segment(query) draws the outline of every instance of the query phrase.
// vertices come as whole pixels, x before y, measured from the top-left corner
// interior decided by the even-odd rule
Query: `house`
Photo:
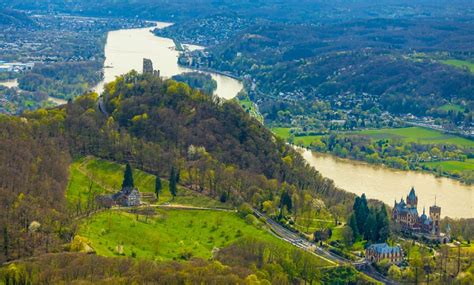
[[[125,187],[120,190],[120,191],[116,193],[111,196],[116,205],[127,207],[139,206],[141,203],[141,199],[140,193],[137,188],[133,187]]]
[[[375,262],[379,262],[385,259],[392,263],[396,263],[394,264],[400,263],[403,259],[403,254],[402,249],[398,246],[390,246],[386,243],[380,243],[378,244],[372,244],[366,249],[365,258],[368,262],[374,263]]]

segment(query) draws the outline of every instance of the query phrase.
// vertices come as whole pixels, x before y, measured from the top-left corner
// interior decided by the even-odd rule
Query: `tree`
[[[292,206],[292,201],[290,196],[288,192],[286,191],[284,191],[281,196],[280,203],[280,216],[282,216],[282,212],[284,207],[289,211],[287,212],[291,212]]]
[[[379,209],[376,214],[377,226],[378,242],[386,242],[390,234],[390,229],[389,220],[385,205],[383,204]]]
[[[357,197],[356,197],[353,208],[355,216],[357,227],[357,232],[361,234],[363,234],[365,231],[364,227],[369,214],[369,209],[367,204],[367,200],[365,194],[362,194],[361,198]]]
[[[162,187],[161,180],[157,175],[155,178],[155,192],[157,199],[158,200],[159,200],[159,196],[162,190]]]
[[[173,197],[173,201],[176,196],[177,192],[177,182],[176,171],[174,167],[172,167],[170,172],[169,183],[169,188],[170,192]]]
[[[9,255],[9,243],[8,230],[6,224],[3,229],[3,238],[4,242],[3,243],[4,255],[7,259],[8,261]]]
[[[128,164],[127,162],[126,167],[124,174],[124,177],[122,185],[122,188],[133,188],[134,186],[133,174],[132,169],[129,163]]]
[[[354,214],[353,213],[350,217],[349,222],[349,227],[351,228],[353,236],[353,240],[356,241],[359,237],[360,233],[359,233],[357,224],[356,219]]]
[[[370,211],[370,213],[367,218],[364,228],[364,238],[369,241],[374,242],[378,241],[377,240],[378,233],[377,232],[377,223],[376,216],[374,212],[375,211]]]

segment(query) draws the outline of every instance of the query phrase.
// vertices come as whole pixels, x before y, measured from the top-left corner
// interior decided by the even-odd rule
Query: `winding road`
[[[277,237],[298,247],[327,261],[335,266],[346,265],[352,265],[359,271],[382,283],[390,285],[395,285],[400,284],[386,278],[386,277],[378,272],[368,263],[364,260],[352,261],[331,252],[314,244],[285,228],[281,225],[256,209],[253,209],[254,215],[261,219],[264,219],[271,230]]]

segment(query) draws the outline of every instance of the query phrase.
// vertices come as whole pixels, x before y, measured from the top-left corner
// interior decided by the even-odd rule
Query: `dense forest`
[[[173,76],[172,79],[181,82],[185,83],[192,88],[197,89],[204,93],[211,94],[217,89],[217,82],[208,74],[196,72],[188,72],[177,75]]]
[[[102,77],[101,70],[102,62],[98,61],[84,61],[82,62],[70,62],[36,65],[32,72],[29,72],[21,76],[19,80],[19,88],[27,91],[36,92],[41,92],[53,97],[58,98],[67,99],[76,97],[91,89],[98,84]]]

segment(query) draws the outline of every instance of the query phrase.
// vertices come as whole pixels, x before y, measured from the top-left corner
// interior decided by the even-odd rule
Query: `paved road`
[[[379,273],[369,264],[362,260],[355,261],[348,260],[314,244],[285,228],[273,220],[257,210],[253,209],[255,215],[260,218],[263,218],[270,227],[273,232],[281,239],[294,245],[295,246],[326,260],[335,266],[344,265],[352,265],[361,272],[384,284],[394,285],[399,284],[389,279]]]

